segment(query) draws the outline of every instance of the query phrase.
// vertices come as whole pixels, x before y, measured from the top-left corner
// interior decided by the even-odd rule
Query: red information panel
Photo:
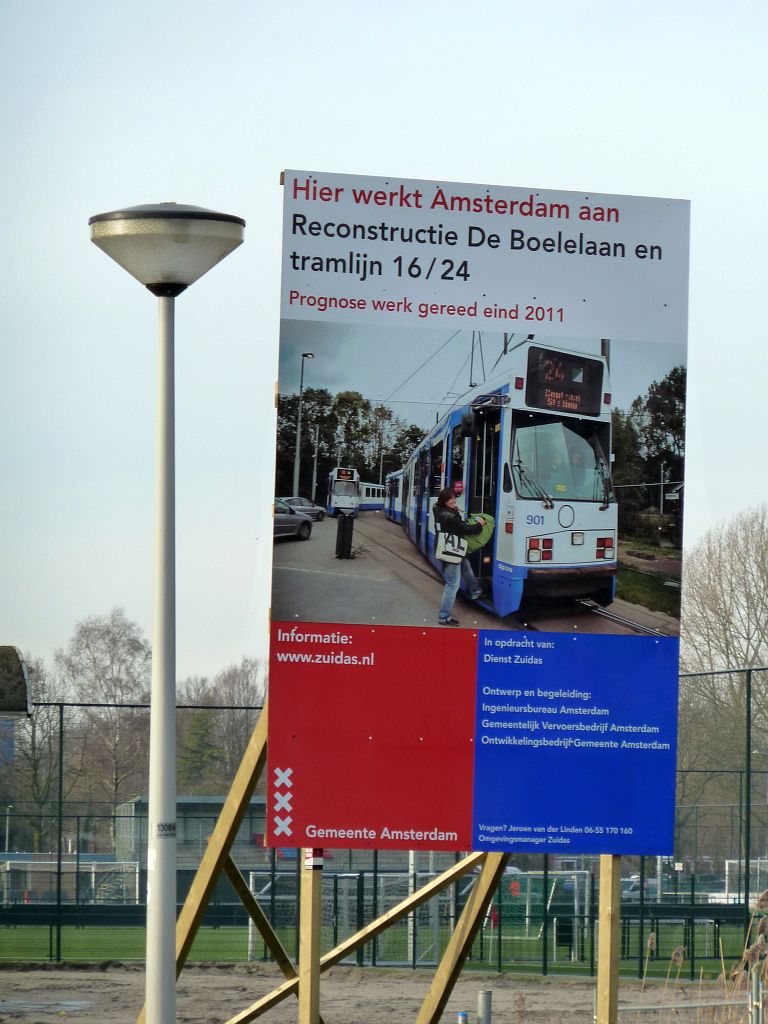
[[[471,848],[476,642],[468,643],[468,632],[443,630],[277,622],[272,627],[271,674],[281,680],[270,696],[269,721],[269,845],[280,847],[336,847],[464,850]]]

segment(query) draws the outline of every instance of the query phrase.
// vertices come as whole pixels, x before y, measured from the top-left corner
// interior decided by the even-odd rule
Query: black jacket
[[[484,527],[479,523],[470,524],[465,522],[458,511],[442,505],[437,504],[432,508],[437,530],[463,537],[480,533]]]

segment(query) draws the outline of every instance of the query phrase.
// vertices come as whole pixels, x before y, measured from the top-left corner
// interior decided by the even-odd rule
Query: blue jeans
[[[460,583],[463,582],[465,589],[471,594],[475,594],[481,589],[467,558],[463,558],[461,563],[441,563],[445,582],[439,613],[439,619],[444,620],[450,618]]]

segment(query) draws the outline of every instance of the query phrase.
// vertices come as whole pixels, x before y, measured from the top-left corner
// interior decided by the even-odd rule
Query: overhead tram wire
[[[534,339],[534,334],[529,334],[522,340],[511,347],[508,347],[515,335],[515,331],[508,335],[504,334],[504,341],[501,352],[499,356],[491,369],[491,375],[503,357],[518,348],[525,343]]]
[[[494,371],[503,357],[507,354],[508,349],[507,348],[508,337],[506,333],[504,333],[503,338],[503,342],[501,351],[491,370],[492,375]],[[514,335],[513,331],[509,336],[510,342]]]
[[[400,383],[384,400],[385,403],[390,401],[392,397],[426,366],[461,332],[457,330],[443,343],[421,364]]]

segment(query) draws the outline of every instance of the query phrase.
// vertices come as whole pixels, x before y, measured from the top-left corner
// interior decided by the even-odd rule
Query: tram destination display
[[[274,542],[269,740],[268,841],[271,846],[665,855],[673,849],[686,359],[689,203],[678,200],[288,170],[285,174],[276,490],[296,510],[314,509],[310,527]],[[629,588],[631,550],[664,541],[664,580],[644,563],[653,599]],[[467,552],[451,565],[437,557],[436,538],[441,525],[464,536]],[[335,544],[342,517],[347,545]]]
[[[526,401],[529,406],[552,410],[560,410],[594,416],[599,412],[603,397],[603,365],[598,361],[555,352],[531,346],[528,357],[528,373],[526,383]]]

